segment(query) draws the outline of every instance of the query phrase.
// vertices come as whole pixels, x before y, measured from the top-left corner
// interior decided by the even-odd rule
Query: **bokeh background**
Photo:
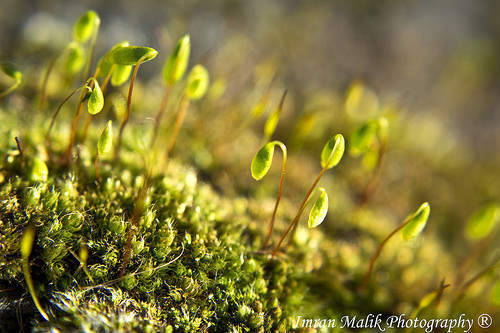
[[[97,10],[102,20],[96,52],[100,56],[112,45],[123,40],[139,45],[148,45],[160,51],[156,64],[142,66],[136,93],[136,121],[150,117],[159,105],[163,90],[159,70],[180,36],[189,32],[192,46],[191,63],[203,63],[211,73],[212,90],[188,117],[176,157],[197,167],[200,177],[225,196],[246,198],[267,204],[260,217],[266,219],[272,209],[274,192],[279,172],[279,163],[273,166],[271,174],[259,185],[250,178],[249,169],[251,158],[262,143],[265,117],[277,104],[284,89],[289,90],[284,110],[274,138],[284,141],[290,149],[289,170],[281,219],[288,219],[318,170],[318,155],[323,144],[332,133],[343,132],[346,136],[364,121],[383,114],[391,122],[386,161],[377,192],[361,210],[356,199],[370,178],[373,168],[354,156],[346,156],[339,167],[323,181],[333,203],[323,230],[333,243],[340,238],[344,245],[332,245],[337,256],[348,257],[346,267],[361,272],[368,255],[358,251],[360,229],[368,230],[375,239],[380,239],[423,201],[431,202],[432,213],[425,237],[432,245],[422,257],[430,261],[416,272],[400,275],[404,283],[418,288],[404,293],[413,304],[427,290],[444,278],[449,282],[470,277],[491,263],[498,249],[498,227],[486,241],[473,242],[465,237],[463,230],[469,216],[484,204],[500,201],[500,14],[500,3],[496,1],[393,1],[265,1],[194,1],[30,1],[2,0],[0,16],[0,59],[14,60],[19,66],[33,69],[26,80],[35,90],[48,60],[63,48],[71,38],[71,27],[80,14],[89,9]],[[489,309],[487,295],[498,274],[494,272],[476,288],[470,299],[479,307],[470,311]],[[346,106],[346,97],[353,82],[364,89],[363,99],[352,113]],[[269,100],[260,118],[251,115],[256,106],[268,92]],[[53,106],[60,98],[55,87],[49,88]],[[388,266],[397,255],[391,250],[385,259]],[[396,309],[403,311],[412,307],[404,303]],[[468,252],[476,255],[468,263]],[[382,279],[382,283],[390,284],[390,278]],[[402,272],[394,269],[392,277]]]

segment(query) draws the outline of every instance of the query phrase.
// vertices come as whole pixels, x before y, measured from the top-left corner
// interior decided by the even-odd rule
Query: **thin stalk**
[[[385,163],[387,144],[385,140],[381,142],[380,151],[379,149],[377,164],[375,170],[365,188],[360,198],[359,207],[367,203],[375,193],[378,187],[382,173],[383,167]]]
[[[42,111],[44,103],[45,103],[46,96],[46,92],[48,80],[53,69],[56,63],[60,56],[58,56],[53,59],[52,59],[48,65],[43,77],[40,89],[40,94],[38,108],[39,111]]]
[[[38,298],[36,294],[34,285],[30,272],[28,259],[26,258],[27,259],[23,259],[23,272],[29,292],[31,295],[34,303],[36,307],[42,316],[45,320],[49,321],[49,317],[42,307]]]
[[[273,256],[276,254],[287,235],[293,227],[298,224],[298,222],[304,210],[310,196],[319,182],[321,178],[327,169],[328,164],[330,160],[328,160],[324,167],[319,174],[310,188],[305,197],[296,215],[283,234],[278,243],[273,250],[272,255]]]
[[[33,281],[31,275],[29,265],[29,257],[32,250],[33,245],[35,237],[35,231],[33,225],[28,225],[23,232],[21,240],[22,269],[29,292],[37,309],[45,320],[49,321],[49,317],[42,307],[38,298],[36,292]]]
[[[70,249],[67,250],[80,262],[80,266],[79,270],[81,268],[87,276],[91,282],[92,283],[94,283],[94,281],[90,273],[87,268],[85,261],[82,260],[75,252]],[[77,271],[78,273],[78,270]]]
[[[150,172],[147,172],[145,176],[144,182],[139,192],[137,200],[132,213],[131,220],[131,224],[127,234],[127,239],[124,251],[123,257],[122,266],[119,273],[119,278],[123,277],[124,274],[130,260],[132,249],[132,241],[138,227],[139,220],[142,215],[145,208],[145,202],[146,196],[151,184],[151,179]]]
[[[19,80],[15,80],[17,81],[11,86],[9,88],[2,92],[0,92],[0,98],[1,98],[7,95],[16,89],[16,88],[23,82]]]
[[[270,240],[274,224],[277,211],[280,201],[282,193],[282,188],[286,172],[287,150],[285,146],[285,145],[278,141],[273,142],[275,143],[281,148],[283,155],[282,165],[281,172],[281,176],[279,184],[278,192],[272,216],[269,225],[267,236],[265,242],[263,246],[263,249],[267,248],[268,245]]]
[[[18,137],[16,135],[15,139],[17,148],[19,153],[22,160],[24,160],[24,155],[21,142],[20,141]]]
[[[80,87],[73,90],[58,106],[56,110],[51,119],[51,120],[45,139],[45,144],[47,148],[47,151],[50,152],[50,133],[57,117],[61,109],[64,105],[78,90],[82,89],[82,87]]]
[[[500,264],[496,263],[495,263],[485,268],[478,273],[473,277],[466,282],[459,290],[457,298],[459,298],[463,296],[465,292],[469,287],[483,276],[490,271],[494,269]]]
[[[171,138],[170,139],[167,145],[166,154],[166,159],[168,160],[170,154],[174,147],[176,142],[183,122],[189,105],[189,100],[186,95],[183,95],[180,102],[178,111]]]
[[[401,225],[394,229],[381,243],[372,257],[370,261],[368,270],[367,271],[363,282],[360,289],[364,289],[368,283],[371,277],[376,259],[377,259],[386,243],[399,231],[405,227],[405,226],[412,220],[408,218],[408,219],[404,221]]]
[[[115,67],[115,65],[113,64],[109,72],[105,78],[102,84],[102,85],[101,89],[103,94],[105,94],[108,84],[112,76],[113,71]]]
[[[96,179],[98,180],[100,179],[98,163],[99,151],[97,150],[94,162],[94,166],[96,175]]]
[[[157,138],[157,136],[160,124],[167,106],[168,100],[172,86],[171,84],[168,84],[165,90],[165,93],[163,98],[159,109],[156,115],[154,123],[154,128],[150,144],[151,147],[153,147]]]
[[[93,54],[95,50],[95,47],[98,34],[99,26],[98,24],[95,31],[95,32],[93,35],[91,43],[90,52],[89,52],[86,64],[85,71],[84,70],[85,76],[82,78],[84,79],[90,75],[90,70]],[[97,77],[97,72],[95,76],[94,74],[94,77]]]
[[[73,118],[72,126],[71,130],[69,143],[66,151],[65,160],[68,165],[71,159],[71,155],[76,139],[76,134],[78,122],[84,107],[83,100],[85,96],[85,95],[84,91],[81,92],[76,112]]]
[[[116,161],[119,157],[120,151],[122,138],[124,129],[129,119],[131,108],[131,102],[133,90],[134,82],[137,75],[138,70],[141,64],[141,62],[139,62],[135,65],[134,69],[130,82],[129,86],[127,102],[127,109],[125,117],[120,127],[118,137],[117,145],[115,146],[114,155]]]

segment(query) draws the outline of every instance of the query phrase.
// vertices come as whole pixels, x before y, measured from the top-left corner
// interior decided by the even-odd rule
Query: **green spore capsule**
[[[430,213],[430,206],[428,202],[425,202],[418,208],[416,212],[410,215],[406,219],[406,225],[402,228],[401,233],[403,240],[407,241],[411,239],[416,238],[422,231],[425,227],[429,217]]]
[[[321,192],[319,197],[315,202],[310,212],[308,220],[308,228],[314,228],[321,224],[324,220],[327,214],[328,210],[328,196],[325,189],[321,187],[317,189]]]
[[[344,138],[341,134],[337,134],[330,139],[325,145],[322,151],[321,156],[321,167],[328,169],[332,168],[337,165],[340,161],[343,155],[345,148],[345,142]]]
[[[187,68],[189,60],[190,50],[190,39],[189,35],[185,35],[179,40],[177,45],[174,51],[166,62],[163,71],[163,76],[165,81],[168,85],[172,85],[182,78]]]
[[[79,18],[75,24],[73,30],[73,34],[74,40],[80,43],[84,43],[89,40],[89,39],[95,32],[97,28],[100,24],[100,19],[98,15],[95,11],[88,11]]]
[[[194,100],[199,99],[204,96],[207,90],[209,83],[209,75],[206,69],[201,65],[195,65],[188,75],[188,81],[186,89],[186,94],[188,98]]]

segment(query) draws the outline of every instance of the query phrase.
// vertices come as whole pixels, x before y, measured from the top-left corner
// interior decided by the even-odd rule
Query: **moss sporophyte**
[[[38,96],[39,114],[25,121],[16,108],[26,85],[20,70],[12,65],[2,65],[2,79],[8,83],[0,94],[2,105],[0,109],[0,152],[3,163],[0,178],[0,323],[12,321],[14,329],[74,331],[82,330],[105,331],[283,332],[291,329],[291,318],[301,311],[316,311],[330,315],[346,310],[392,313],[403,307],[414,317],[435,312],[441,304],[457,304],[472,291],[486,295],[490,305],[500,305],[499,255],[484,256],[495,242],[500,210],[497,201],[486,201],[468,213],[459,234],[474,251],[465,258],[455,279],[435,273],[421,290],[414,291],[420,277],[430,273],[429,265],[450,265],[450,257],[435,259],[440,243],[431,235],[411,249],[396,244],[394,236],[400,233],[402,242],[413,244],[423,233],[430,218],[430,203],[424,202],[396,227],[392,217],[405,215],[395,207],[401,202],[421,200],[421,193],[401,197],[390,206],[381,204],[386,193],[381,174],[386,158],[390,129],[398,130],[394,114],[380,109],[376,95],[358,83],[351,86],[344,100],[345,111],[352,119],[335,122],[336,118],[315,133],[323,118],[333,120],[314,103],[292,128],[305,132],[292,135],[300,144],[285,140],[288,117],[282,117],[287,94],[295,101],[294,89],[284,90],[273,66],[255,85],[262,88],[239,105],[230,98],[218,100],[231,78],[219,77],[200,64],[190,65],[191,42],[189,34],[181,37],[162,66],[162,78],[145,83],[138,74],[141,64],[154,67],[158,50],[121,41],[103,53],[98,61],[92,61],[100,24],[99,16],[91,10],[79,18],[73,29],[73,38],[46,68]],[[270,172],[276,148],[280,151],[280,179],[263,178]],[[249,172],[259,185],[252,184],[247,168],[251,156],[240,148],[246,144],[256,150]],[[258,121],[272,95],[277,101],[266,120]],[[212,118],[215,130],[198,131],[200,119]],[[443,219],[442,207],[433,203],[434,219]],[[307,228],[297,227],[308,206]],[[393,245],[397,246],[397,260],[387,259]],[[228,136],[209,135],[226,126]],[[392,284],[382,279],[392,276],[403,276]],[[367,108],[376,110],[363,118],[359,113]],[[325,172],[337,166],[334,180]],[[246,110],[233,118],[233,107]],[[406,299],[399,293],[403,288],[412,294]],[[312,179],[306,177],[312,170],[319,173]],[[83,127],[79,120],[83,113],[87,118]],[[449,301],[448,286],[455,296]],[[322,147],[316,140],[328,139]],[[213,63],[202,59],[210,70]],[[393,180],[403,176],[396,171]],[[21,68],[27,78],[30,71]]]

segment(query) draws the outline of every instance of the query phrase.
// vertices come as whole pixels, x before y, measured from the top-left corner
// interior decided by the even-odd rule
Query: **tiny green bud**
[[[81,46],[73,42],[68,46],[67,53],[64,67],[67,74],[72,75],[76,73],[81,70],[85,63],[85,58],[84,51]]]
[[[112,145],[112,120],[108,121],[106,126],[102,132],[102,133],[98,141],[98,153],[101,155],[107,153],[111,151]]]
[[[74,40],[81,43],[85,43],[92,35],[100,24],[100,19],[97,13],[93,11],[88,11],[80,17],[77,21],[74,26],[73,31]]]
[[[480,239],[485,237],[490,234],[495,224],[500,217],[500,211],[499,206],[495,203],[490,203],[482,207],[472,214],[467,223],[465,231],[467,236],[472,239]]]
[[[13,65],[9,63],[2,63],[0,66],[1,69],[3,73],[13,79],[17,82],[22,82],[23,75],[22,74],[20,70],[18,69]]]
[[[97,114],[98,113],[103,109],[104,103],[104,97],[102,92],[96,79],[93,79],[94,83],[94,87],[91,92],[88,101],[88,112],[93,115]]]
[[[491,304],[498,306],[500,306],[500,280],[498,280],[493,287],[491,293],[490,298]]]
[[[20,248],[21,254],[23,259],[27,259],[31,253],[34,241],[35,235],[35,231],[32,226],[26,226],[24,230],[21,239],[20,244]]]
[[[402,228],[401,233],[403,240],[407,241],[416,237],[420,234],[425,227],[430,213],[430,206],[428,202],[425,202],[418,208],[416,212],[410,215],[406,219],[406,225]]]
[[[376,123],[372,121],[369,121],[357,128],[351,133],[350,138],[349,152],[354,156],[358,156],[368,151],[376,139],[377,129]]]
[[[128,65],[115,65],[112,75],[111,80],[111,84],[114,86],[119,86],[126,82],[130,75],[132,68],[132,66]]]
[[[39,158],[35,158],[33,161],[30,174],[30,179],[33,181],[46,181],[48,177],[48,169],[44,161]]]
[[[255,180],[259,180],[263,178],[268,172],[270,168],[272,162],[274,151],[274,142],[269,142],[262,147],[257,153],[252,160],[251,167],[251,172],[252,176]]]
[[[192,68],[189,74],[187,79],[188,81],[186,89],[186,94],[188,98],[193,100],[200,99],[204,95],[207,90],[209,83],[209,75],[206,69],[201,65],[197,65]]]
[[[110,55],[110,60],[113,64],[122,65],[134,65],[152,60],[157,56],[158,52],[154,49],[149,47],[133,46],[122,46],[113,50],[113,51]]]
[[[185,72],[189,61],[190,49],[190,39],[189,35],[184,35],[179,41],[174,51],[165,64],[163,71],[165,82],[169,85],[176,83],[180,79],[181,79]]]
[[[330,139],[325,145],[322,151],[321,156],[321,167],[329,169],[337,165],[340,161],[343,155],[345,148],[345,142],[344,138],[341,134],[337,134]]]
[[[327,214],[328,210],[328,196],[324,188],[317,188],[321,193],[317,200],[315,202],[310,212],[308,222],[308,228],[314,228],[321,224],[324,220]]]

